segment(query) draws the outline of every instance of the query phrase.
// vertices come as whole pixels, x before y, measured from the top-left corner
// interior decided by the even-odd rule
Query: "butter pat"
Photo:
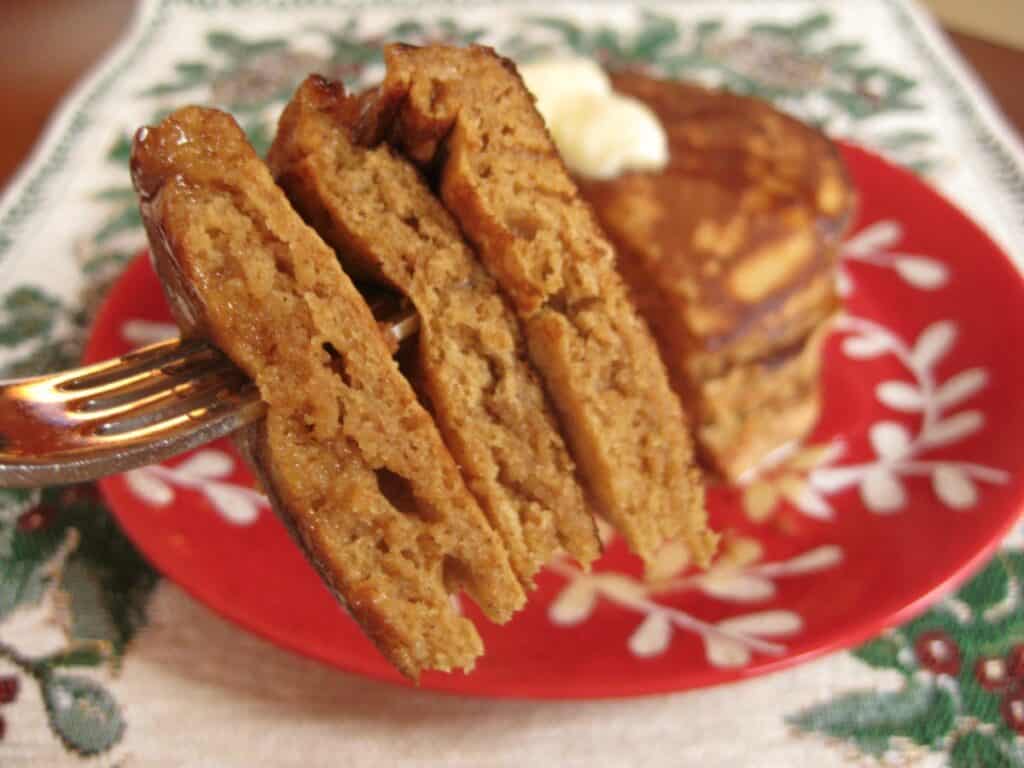
[[[640,101],[615,93],[605,71],[592,60],[572,57],[547,59],[521,66],[519,70],[527,87],[536,98],[538,110],[544,118],[560,153],[570,170],[582,176],[599,179],[611,178],[629,170],[653,171],[663,169],[668,163],[668,142],[663,128],[654,113]]]

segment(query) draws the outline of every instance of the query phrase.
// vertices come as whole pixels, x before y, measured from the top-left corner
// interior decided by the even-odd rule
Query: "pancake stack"
[[[580,189],[618,250],[618,268],[630,287],[632,298],[654,333],[676,389],[693,421],[703,462],[727,480],[738,480],[770,451],[806,433],[818,416],[821,345],[839,303],[833,281],[840,242],[851,221],[856,201],[836,148],[823,134],[760,101],[683,82],[668,82],[632,72],[612,76],[614,90],[642,101],[653,110],[668,135],[669,166],[657,172],[630,172],[610,180],[578,180]]]

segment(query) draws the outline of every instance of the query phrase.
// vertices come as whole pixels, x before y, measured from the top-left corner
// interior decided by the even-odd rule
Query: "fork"
[[[160,461],[230,433],[263,417],[266,410],[255,385],[219,350],[199,339],[175,339],[140,348],[119,358],[55,374],[0,382],[0,487],[30,487],[88,481]],[[419,319],[414,310],[406,306],[380,324],[391,337],[392,349],[419,329]]]

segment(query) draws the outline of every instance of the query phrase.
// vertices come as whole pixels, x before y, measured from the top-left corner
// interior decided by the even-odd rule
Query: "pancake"
[[[598,508],[620,531],[632,549],[650,564],[666,541],[684,541],[696,563],[708,563],[717,539],[707,528],[702,479],[682,410],[650,334],[634,308],[615,268],[614,252],[569,175],[513,64],[483,46],[466,47],[389,45],[385,48],[386,74],[381,87],[364,96],[356,138],[369,146],[386,140],[437,180],[439,195],[518,314],[526,336],[529,355],[558,410],[567,441]]]
[[[463,240],[459,227],[414,168],[385,144],[370,149],[353,143],[351,134],[358,126],[358,101],[345,94],[343,86],[314,76],[304,82],[284,111],[268,158],[272,173],[297,210],[337,252],[347,270],[392,287],[408,299],[421,318],[414,378],[420,382],[436,421],[469,486],[506,545],[514,568],[524,585],[530,586],[534,575],[560,546],[585,565],[595,560],[601,549],[594,521],[575,476],[575,469],[541,384],[526,358],[526,345],[518,321],[493,280]]]
[[[856,199],[835,146],[823,134],[756,99],[633,73],[612,76],[614,90],[642,101],[654,111],[668,135],[669,166],[657,172],[630,172],[610,180],[579,179],[580,189],[618,250],[618,265],[640,310],[650,326],[688,413],[697,420],[696,430],[704,459],[726,478],[736,479],[768,450],[802,435],[816,420],[818,360],[822,330],[839,306],[833,278],[840,242],[851,221]],[[791,364],[778,365],[780,354]]]
[[[503,545],[468,489],[432,420],[397,367],[369,309],[328,246],[299,218],[230,115],[190,106],[136,135],[131,168],[157,269],[184,335],[208,338],[254,381],[267,407],[266,419],[239,437],[273,503],[327,583],[382,652],[403,673],[415,679],[423,669],[470,669],[484,648],[474,626],[453,607],[449,596],[463,587],[493,621],[505,622],[526,600]]]

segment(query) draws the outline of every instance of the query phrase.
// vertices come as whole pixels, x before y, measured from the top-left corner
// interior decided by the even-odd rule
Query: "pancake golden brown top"
[[[760,101],[681,82],[666,81],[634,73],[620,73],[612,77],[615,90],[638,99],[653,109],[667,132],[670,152],[669,166],[660,172],[633,172],[609,181],[581,180],[581,189],[620,251],[620,268],[658,338],[675,380],[721,376],[731,365],[758,359],[798,345],[837,307],[832,275],[838,244],[850,221],[855,199],[836,149],[822,134]]]

